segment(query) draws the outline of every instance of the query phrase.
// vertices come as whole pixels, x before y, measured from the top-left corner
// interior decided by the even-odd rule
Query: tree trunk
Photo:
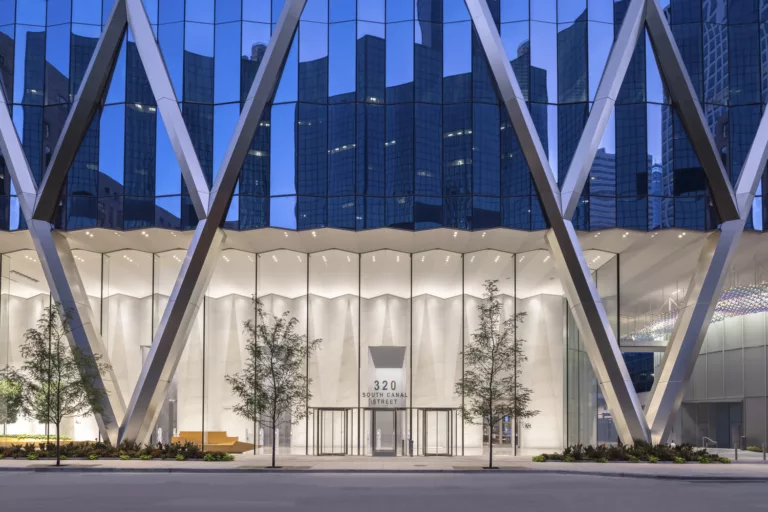
[[[491,428],[491,432],[489,446],[489,464],[488,469],[493,469],[493,428]]]
[[[56,466],[60,466],[60,423],[56,423]]]
[[[272,424],[272,468],[276,468],[276,449],[277,451],[276,442],[276,422],[274,418],[273,417]]]

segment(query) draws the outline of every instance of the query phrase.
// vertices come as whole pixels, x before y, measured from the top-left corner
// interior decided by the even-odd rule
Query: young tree
[[[22,378],[13,367],[6,367],[0,371],[0,422],[3,426],[3,434],[6,434],[6,427],[8,423],[15,423],[22,411]]]
[[[106,391],[97,384],[100,376],[109,371],[109,365],[100,361],[100,357],[70,346],[67,337],[70,331],[69,314],[59,306],[55,305],[45,309],[37,323],[37,326],[26,331],[21,348],[21,354],[25,361],[21,369],[21,374],[24,380],[23,391],[23,405],[25,413],[42,423],[55,425],[56,431],[56,449],[57,455],[56,466],[60,465],[60,428],[62,420],[68,416],[78,416],[103,412],[102,402],[106,396]]]
[[[308,340],[306,336],[296,332],[298,320],[287,311],[279,317],[265,312],[260,301],[256,300],[257,322],[247,321],[244,326],[248,336],[247,347],[249,358],[243,371],[226,378],[240,402],[235,408],[236,413],[249,420],[259,419],[272,427],[272,467],[276,467],[276,431],[282,424],[295,424],[306,416],[308,401],[312,398],[309,389],[311,381],[305,373],[308,357],[321,344],[321,339]]]
[[[464,404],[462,408],[462,415],[469,423],[486,423],[490,429],[489,444],[489,469],[493,469],[493,432],[496,425],[505,417],[512,417],[516,422],[534,417],[539,411],[529,409],[532,391],[521,384],[522,365],[527,359],[524,353],[524,340],[517,337],[517,327],[524,320],[525,313],[519,313],[505,320],[501,320],[503,306],[499,296],[498,280],[485,280],[484,287],[483,301],[477,306],[479,326],[464,349],[463,354],[465,368],[463,377],[456,383],[456,394],[464,394]],[[521,423],[525,429],[531,426],[527,423]]]

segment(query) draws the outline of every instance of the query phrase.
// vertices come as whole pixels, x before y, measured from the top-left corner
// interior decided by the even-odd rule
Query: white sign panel
[[[368,407],[375,408],[407,408],[406,373],[403,367],[405,356],[406,347],[394,346],[378,347],[369,347],[369,365],[367,391],[363,391],[362,396],[363,400],[367,400]]]

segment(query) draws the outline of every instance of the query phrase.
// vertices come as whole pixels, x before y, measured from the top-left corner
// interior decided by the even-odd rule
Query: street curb
[[[545,475],[550,474],[576,476],[628,478],[660,480],[719,482],[768,482],[768,477],[693,475],[671,475],[661,474],[587,471],[519,469],[508,469],[500,468],[491,472],[480,469],[316,469],[309,468],[305,469],[288,468],[284,469],[258,468],[224,468],[220,469],[194,468],[128,468],[106,467],[70,467],[0,467],[0,472],[55,473],[59,472],[72,473],[140,473],[213,474],[217,473],[228,474],[253,474],[257,473],[278,474],[282,473],[295,474],[456,474],[530,474]]]

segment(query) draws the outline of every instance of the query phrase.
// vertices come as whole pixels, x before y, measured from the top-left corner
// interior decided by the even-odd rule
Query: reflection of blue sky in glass
[[[471,48],[472,30],[464,0],[441,0],[443,24],[435,32],[423,31],[422,24],[440,14],[414,0],[309,0],[276,94],[272,115],[269,153],[261,157],[270,161],[270,194],[296,194],[297,153],[300,146],[321,155],[323,144],[331,145],[330,126],[327,139],[299,145],[295,101],[324,104],[326,80],[328,104],[362,100],[353,93],[363,85],[378,96],[382,80],[389,89],[385,98],[364,99],[376,103],[409,101],[415,93],[422,105],[433,104],[440,110],[440,85],[447,104],[449,93],[444,84],[431,84],[434,75],[449,78],[451,84],[468,84],[470,92],[450,101],[468,102],[483,89],[483,76],[459,77],[480,69]],[[546,95],[539,86],[536,102],[550,102],[533,108],[553,169],[573,150],[569,146],[574,131],[562,115],[579,111],[572,105],[553,105],[567,81],[569,101],[593,100],[614,39],[614,7],[627,0],[538,0],[531,2],[500,0],[490,6],[500,6],[501,37],[514,70],[519,73],[530,57],[529,76],[518,76],[526,96],[535,81],[545,86]],[[256,69],[244,60],[259,60],[285,0],[143,0],[154,27],[179,101],[206,101],[183,97],[185,52],[213,60],[212,129],[203,133],[213,143],[205,156],[216,174],[238,116],[241,94],[249,89],[240,75]],[[113,1],[89,0],[60,2],[0,0],[0,24],[13,22],[13,8],[18,9],[18,25],[0,28],[13,42],[13,102],[42,105],[44,80],[46,104],[56,103],[68,93],[61,88],[52,96],[51,80],[77,75],[76,48],[70,45],[70,32],[85,38],[95,38]],[[632,147],[640,160],[646,152],[651,166],[663,166],[668,180],[677,175],[680,164],[668,140],[685,140],[670,128],[669,109],[657,105],[665,101],[661,76],[648,38],[645,34],[645,88],[639,87],[629,103],[650,102],[633,114],[643,123],[632,136],[647,147]],[[125,44],[106,97],[107,106],[101,121],[100,170],[113,179],[123,183],[124,131],[126,90],[137,89],[136,79],[127,70]],[[155,154],[155,194],[178,195],[181,191],[181,175],[167,135],[158,114]],[[568,61],[569,49],[558,46],[558,39],[574,40],[577,31],[588,34],[584,74],[584,78],[565,75],[563,63]],[[335,123],[349,123],[351,128],[338,126],[334,138],[352,146],[359,141],[359,102],[350,115],[333,117]],[[617,152],[617,129],[628,130],[626,119],[617,114],[612,117],[600,145],[609,156]],[[438,169],[445,159],[438,139],[436,157],[420,145],[429,138],[418,133],[417,119],[413,151],[416,158],[433,158]],[[722,88],[703,87],[708,102],[734,102],[734,78]],[[271,217],[287,219],[295,214],[296,200],[271,202]],[[24,121],[34,122],[33,111],[14,107],[14,122],[32,144],[49,144],[32,141]],[[712,122],[724,119],[734,127],[735,109],[703,105]],[[701,48],[693,48],[700,60],[698,74],[701,81],[716,58]],[[717,53],[733,68],[737,60],[733,53],[734,41],[725,39],[728,45]],[[26,54],[43,43],[48,68]],[[350,152],[353,182],[362,165],[359,151]],[[394,160],[384,159],[372,167],[389,177]],[[733,155],[736,143],[728,140],[723,143],[729,160],[744,159]],[[366,53],[366,76],[356,67],[364,44]],[[407,135],[396,133],[384,123],[382,132],[407,142]],[[33,38],[42,31],[46,15],[49,27],[44,42]],[[722,26],[716,33],[734,36],[736,29]],[[740,98],[760,98],[760,91],[747,91]],[[700,40],[707,41],[706,25],[701,25]],[[431,97],[419,96],[419,89],[430,88]],[[424,40],[431,32],[437,51]],[[237,218],[237,208],[231,208],[229,219]],[[636,159],[632,172],[643,172]],[[302,213],[310,202],[299,200]],[[334,166],[329,156],[329,177]]]

